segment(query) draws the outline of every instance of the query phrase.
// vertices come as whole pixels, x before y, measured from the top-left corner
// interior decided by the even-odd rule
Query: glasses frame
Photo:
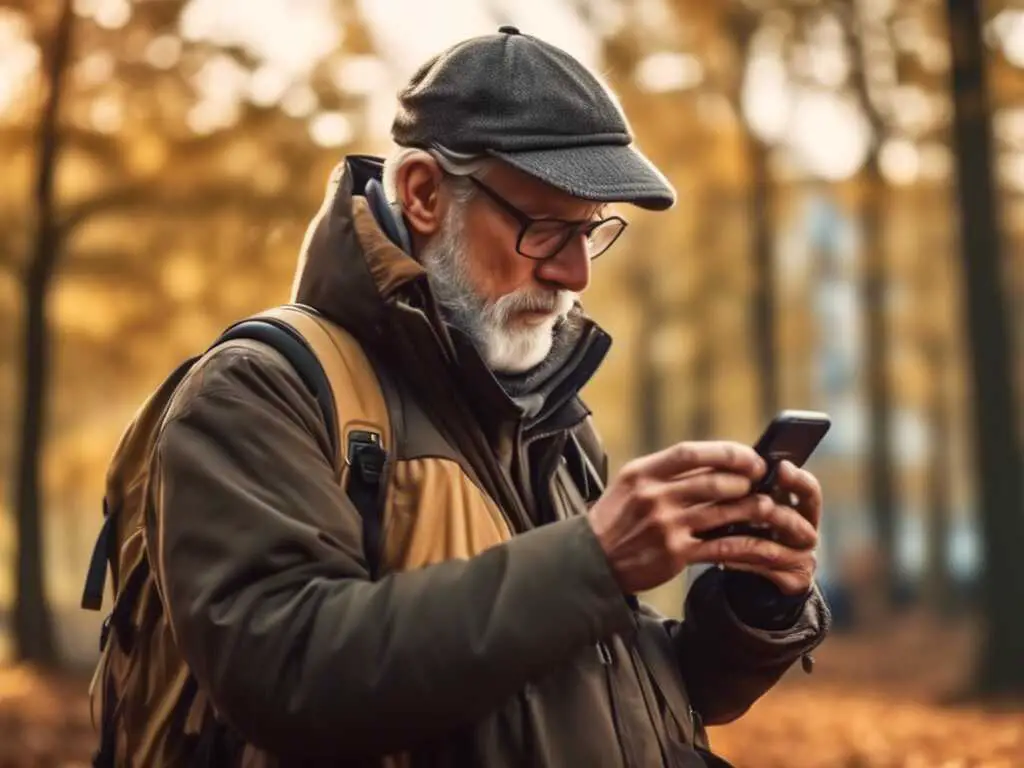
[[[520,227],[516,241],[516,250],[519,255],[537,262],[547,261],[558,255],[572,239],[576,235],[583,234],[588,237],[593,231],[610,222],[619,222],[620,228],[604,248],[593,254],[588,254],[591,262],[608,251],[619,238],[628,226],[629,222],[621,216],[616,215],[596,220],[567,220],[549,217],[534,218],[525,213],[489,186],[472,175],[464,176],[480,190],[495,204],[518,223]],[[522,250],[522,243],[530,228],[537,223],[549,223],[565,225],[565,235],[550,252],[544,255],[533,255]]]

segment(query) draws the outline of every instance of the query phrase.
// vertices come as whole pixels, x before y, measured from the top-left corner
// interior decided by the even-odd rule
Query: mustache
[[[497,314],[506,317],[514,313],[527,311],[566,315],[573,307],[578,297],[576,293],[568,291],[522,291],[503,296],[495,302],[493,308]]]

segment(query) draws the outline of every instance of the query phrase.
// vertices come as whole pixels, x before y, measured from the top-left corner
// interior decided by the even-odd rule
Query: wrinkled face
[[[590,264],[585,235],[573,236],[555,256],[538,262],[516,251],[521,224],[491,198],[477,190],[466,203],[457,192],[448,206],[439,230],[424,244],[420,258],[428,272],[433,293],[447,313],[449,321],[469,335],[492,370],[509,373],[525,371],[541,363],[551,350],[554,330],[590,282]],[[599,205],[575,198],[540,182],[504,164],[496,164],[484,178],[486,185],[530,217],[585,221],[596,217]],[[470,183],[463,179],[457,183],[464,191]]]

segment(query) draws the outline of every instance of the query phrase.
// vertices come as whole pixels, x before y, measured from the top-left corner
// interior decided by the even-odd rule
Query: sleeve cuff
[[[723,574],[723,588],[727,601],[739,620],[751,627],[767,630],[781,630],[791,628],[797,623],[803,613],[807,601],[811,594],[811,589],[802,594],[788,595],[782,592],[773,582],[758,574],[726,569]]]
[[[831,618],[828,608],[816,586],[812,587],[811,593],[803,602],[797,619],[790,626],[779,629],[760,628],[746,622],[740,618],[727,596],[726,573],[714,567],[702,574],[692,586],[687,597],[685,609],[686,623],[721,640],[720,650],[730,662],[748,666],[764,666],[779,663],[790,663],[820,643],[826,635],[831,625]]]

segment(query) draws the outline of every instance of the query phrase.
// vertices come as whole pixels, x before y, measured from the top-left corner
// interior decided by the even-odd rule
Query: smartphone
[[[831,418],[824,412],[797,410],[783,410],[774,417],[755,444],[754,449],[765,461],[768,468],[766,474],[754,487],[753,493],[769,493],[773,490],[778,466],[784,459],[801,468],[811,456],[831,427]],[[771,535],[769,529],[754,526],[748,523],[732,523],[695,534],[705,540],[737,535],[767,538]]]

